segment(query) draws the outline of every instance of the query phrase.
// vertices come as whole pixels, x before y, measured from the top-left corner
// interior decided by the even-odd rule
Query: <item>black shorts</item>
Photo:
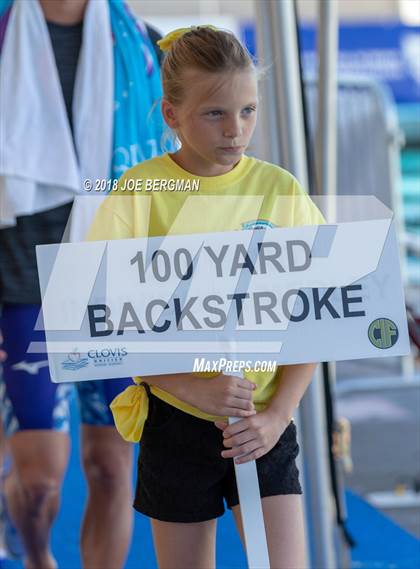
[[[224,498],[229,508],[239,504],[233,460],[221,457],[220,453],[224,449],[222,432],[212,422],[200,419],[181,411],[159,399],[149,392],[149,413],[142,436],[138,464],[138,474],[134,508],[138,511],[154,519],[171,522],[201,522],[220,517],[224,512]],[[299,452],[299,446],[296,439],[296,426],[292,420],[272,450],[256,461],[260,487],[261,497],[290,494],[302,494],[298,471],[295,460]]]

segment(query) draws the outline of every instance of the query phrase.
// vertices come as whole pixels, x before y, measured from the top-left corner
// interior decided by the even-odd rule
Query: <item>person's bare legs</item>
[[[165,522],[154,519],[151,520],[155,550],[159,569],[211,569],[215,567],[215,547],[216,527],[217,523],[215,519],[203,522],[195,523],[181,523]]]
[[[132,470],[133,452],[132,445],[124,441],[113,426],[95,426],[82,424],[82,454],[83,464],[88,484],[88,499],[82,526],[81,544],[83,565],[84,569],[118,569],[123,568],[131,538],[133,517],[132,506]]]
[[[9,449],[12,456],[12,470],[5,483],[5,492],[10,515],[21,536],[26,553],[25,564],[25,569],[52,569],[57,566],[50,550],[50,530],[59,508],[60,500],[60,491],[68,460],[70,444],[68,435],[64,433],[46,430],[25,430],[16,433],[9,438]]]
[[[271,569],[307,569],[305,542],[305,531],[302,500],[302,495],[280,495],[263,498],[262,503]],[[244,539],[239,505],[232,508],[236,524],[243,544]]]

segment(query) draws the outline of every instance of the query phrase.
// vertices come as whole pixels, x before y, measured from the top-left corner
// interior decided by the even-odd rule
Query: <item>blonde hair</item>
[[[256,70],[253,60],[249,52],[230,31],[218,30],[212,27],[204,26],[198,26],[190,29],[172,42],[166,52],[162,65],[162,75],[163,97],[173,104],[178,104],[182,102],[185,91],[185,83],[183,75],[186,70],[191,69],[212,73],[217,73]]]

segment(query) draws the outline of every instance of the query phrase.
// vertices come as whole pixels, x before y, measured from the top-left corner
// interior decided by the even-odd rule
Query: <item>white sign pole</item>
[[[238,493],[247,560],[249,569],[270,569],[268,549],[262,506],[256,462],[257,461],[253,460],[242,464],[234,464]],[[228,422],[231,424],[241,420],[239,417],[230,417]],[[232,372],[231,375],[243,376],[238,373]]]
[[[237,484],[243,531],[248,565],[249,569],[270,569],[268,550],[258,478],[257,472],[256,461],[254,460],[240,464],[234,464]],[[237,416],[229,419],[229,425],[240,420]]]

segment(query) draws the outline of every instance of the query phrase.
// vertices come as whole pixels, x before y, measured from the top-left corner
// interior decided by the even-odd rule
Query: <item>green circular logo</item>
[[[383,349],[387,349],[395,345],[398,339],[399,334],[397,326],[392,320],[385,318],[380,318],[373,321],[370,325],[368,331],[368,336],[370,341],[376,348]]]

